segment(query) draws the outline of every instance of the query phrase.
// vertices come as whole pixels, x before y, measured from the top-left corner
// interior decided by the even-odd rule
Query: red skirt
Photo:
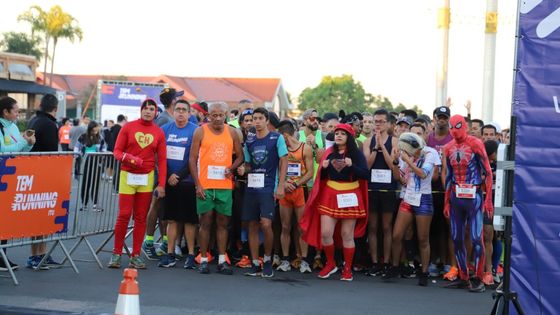
[[[324,187],[324,191],[320,192],[317,209],[321,215],[325,215],[339,219],[355,219],[367,217],[367,210],[365,206],[364,198],[360,189],[358,181],[354,182],[338,182],[329,180]],[[346,194],[346,204],[342,203],[342,194]],[[354,198],[354,194],[357,201],[357,206]]]

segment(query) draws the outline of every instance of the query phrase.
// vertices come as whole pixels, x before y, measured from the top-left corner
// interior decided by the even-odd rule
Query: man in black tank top
[[[363,148],[363,152],[366,158],[368,167],[370,171],[369,192],[369,205],[368,240],[371,258],[374,265],[367,274],[373,276],[380,276],[389,266],[389,261],[391,254],[392,232],[392,222],[394,214],[398,207],[397,191],[398,187],[396,180],[392,176],[391,170],[397,144],[397,139],[388,135],[387,131],[389,127],[389,113],[384,109],[379,109],[374,114],[374,134],[364,142]],[[383,233],[383,263],[378,262],[378,230],[381,226]]]

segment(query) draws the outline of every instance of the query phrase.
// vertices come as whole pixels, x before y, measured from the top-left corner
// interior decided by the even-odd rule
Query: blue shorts
[[[252,193],[248,194],[246,191],[243,202],[242,213],[242,221],[260,221],[261,218],[264,218],[272,220],[274,216],[275,208],[275,200],[272,194],[268,193],[264,194]]]
[[[399,209],[399,211],[407,212],[415,215],[422,216],[432,216],[434,211],[433,204],[432,194],[422,194],[420,204],[420,206],[412,206],[403,200],[401,202]]]

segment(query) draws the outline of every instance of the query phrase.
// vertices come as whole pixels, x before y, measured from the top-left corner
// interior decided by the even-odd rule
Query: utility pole
[[[483,85],[482,102],[482,118],[485,122],[489,122],[493,121],[494,100],[495,62],[496,38],[498,17],[497,12],[497,0],[487,0],[486,15],[485,40],[484,57]]]
[[[439,57],[437,61],[438,64],[436,68],[436,101],[435,106],[442,106],[446,104],[447,94],[448,66],[449,29],[450,21],[450,11],[449,0],[442,0],[442,5],[438,11],[438,18],[437,25],[439,36],[441,39],[441,49]]]

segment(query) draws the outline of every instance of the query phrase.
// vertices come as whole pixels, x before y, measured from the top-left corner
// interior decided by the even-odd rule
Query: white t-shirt
[[[426,146],[422,149],[422,153],[416,162],[417,167],[423,169],[427,175],[424,179],[422,179],[414,173],[410,167],[401,159],[399,159],[399,166],[401,174],[406,179],[407,185],[401,191],[403,192],[410,187],[414,189],[415,192],[419,192],[423,194],[432,194],[432,189],[431,185],[434,166],[441,166],[441,160],[437,151],[430,147]]]

